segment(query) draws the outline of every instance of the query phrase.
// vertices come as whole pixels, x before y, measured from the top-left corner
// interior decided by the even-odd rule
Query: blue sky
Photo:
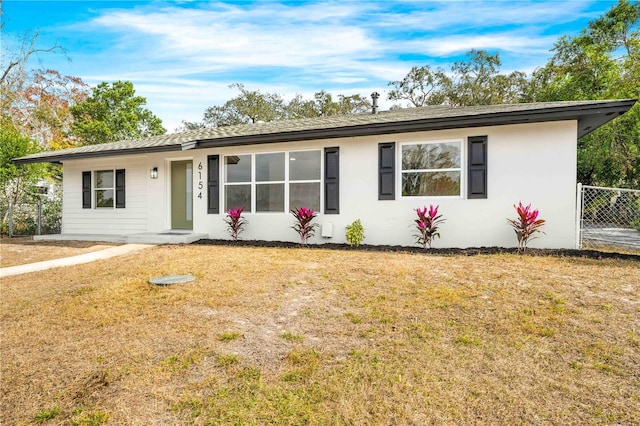
[[[238,93],[227,86],[232,83],[243,83],[248,89],[279,93],[288,99],[298,93],[308,97],[323,89],[335,94],[369,94],[376,90],[386,99],[388,81],[401,79],[412,66],[445,65],[464,58],[464,53],[473,47],[500,53],[504,71],[520,70],[529,72],[544,64],[555,41],[562,35],[575,35],[591,20],[603,14],[616,2],[603,0],[497,1],[238,1],[217,2],[195,1],[39,1],[3,0],[2,52],[13,51],[27,31],[40,31],[38,47],[63,46],[67,54],[44,54],[34,58],[32,65],[57,70],[66,75],[78,76],[92,86],[102,81],[131,80],[138,94],[147,98],[147,107],[160,117],[168,130],[173,131],[183,119],[198,122],[207,106],[220,105]],[[383,109],[393,103],[382,101]]]

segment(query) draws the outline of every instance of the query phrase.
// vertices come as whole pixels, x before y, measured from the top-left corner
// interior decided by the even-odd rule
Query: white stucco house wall
[[[515,218],[514,202],[532,203],[546,222],[545,235],[529,244],[533,247],[576,248],[576,140],[630,109],[636,100],[614,100],[516,104],[457,108],[442,106],[406,109],[370,114],[315,118],[197,130],[142,139],[42,153],[16,159],[15,163],[60,162],[64,170],[62,234],[71,238],[83,235],[130,235],[154,233],[191,233],[199,238],[229,239],[224,220],[228,208],[244,206],[247,224],[243,240],[298,241],[289,209],[308,206],[319,212],[316,222],[322,225],[310,243],[345,243],[345,227],[359,218],[365,228],[366,244],[415,246],[414,208],[438,204],[445,219],[434,247],[516,246],[517,240],[505,218]]]

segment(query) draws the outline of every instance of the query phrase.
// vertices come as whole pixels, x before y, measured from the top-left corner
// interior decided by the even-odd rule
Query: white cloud
[[[133,13],[129,11],[111,12],[96,19],[94,23],[112,30],[137,32],[153,39],[158,49],[147,52],[151,56],[179,58],[191,62],[230,68],[241,66],[276,66],[299,67],[308,66],[323,61],[337,61],[340,57],[363,56],[375,56],[375,45],[364,29],[338,23],[318,22],[317,16],[310,20],[303,19],[307,11],[301,11],[297,19],[285,19],[293,15],[293,10],[286,10],[284,17],[272,12],[270,17],[262,16],[271,9],[265,9],[269,4],[259,3],[257,9],[243,13],[237,8],[228,7],[224,10],[202,10],[167,8],[151,13]]]
[[[499,50],[523,54],[545,54],[556,39],[556,37],[534,37],[509,33],[505,34],[480,35],[459,35],[443,37],[435,40],[429,39],[413,41],[407,44],[417,51],[435,56],[449,56],[453,54],[466,52],[472,49]]]
[[[421,4],[411,1],[404,2],[405,8],[413,11],[409,14],[405,13],[385,13],[380,16],[381,25],[388,27],[400,27],[413,30],[417,29],[425,31],[441,30],[452,32],[474,28],[482,28],[486,29],[506,25],[515,25],[522,26],[546,24],[555,25],[574,21],[582,15],[588,15],[587,8],[591,1],[533,1],[493,0],[491,1],[432,1]]]

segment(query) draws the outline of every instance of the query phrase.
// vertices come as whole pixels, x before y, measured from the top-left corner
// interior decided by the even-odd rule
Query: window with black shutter
[[[92,188],[91,177],[92,171],[82,171],[82,209],[89,209],[92,207],[91,198],[91,192]]]
[[[487,136],[476,136],[468,138],[468,199],[482,199],[487,198]]]
[[[116,208],[125,208],[125,169],[117,169],[115,176],[115,188]]]
[[[220,166],[219,155],[209,155],[207,158],[207,190],[208,214],[220,214],[219,197],[219,172]]]
[[[387,143],[380,143],[378,147],[379,161],[379,165],[378,200],[395,200],[395,142],[389,142]]]
[[[325,197],[324,212],[326,214],[339,214],[339,147],[330,147],[324,149],[325,157],[324,193]]]

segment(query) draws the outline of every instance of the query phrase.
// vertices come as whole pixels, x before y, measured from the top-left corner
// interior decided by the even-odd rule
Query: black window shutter
[[[379,200],[395,200],[395,142],[390,142],[388,143],[380,143],[378,147],[379,161],[379,177],[378,188],[379,192],[378,197]]]
[[[324,214],[339,214],[339,147],[329,147],[324,149],[325,159],[324,193],[325,197]]]
[[[208,214],[220,214],[219,197],[219,170],[220,168],[219,155],[209,155],[207,158],[207,171],[208,175],[207,186]]]
[[[82,171],[82,209],[91,209],[91,171]]]
[[[487,198],[487,136],[468,137],[468,199],[480,199]]]
[[[116,172],[115,197],[116,201],[116,208],[125,208],[125,169],[118,169]]]

